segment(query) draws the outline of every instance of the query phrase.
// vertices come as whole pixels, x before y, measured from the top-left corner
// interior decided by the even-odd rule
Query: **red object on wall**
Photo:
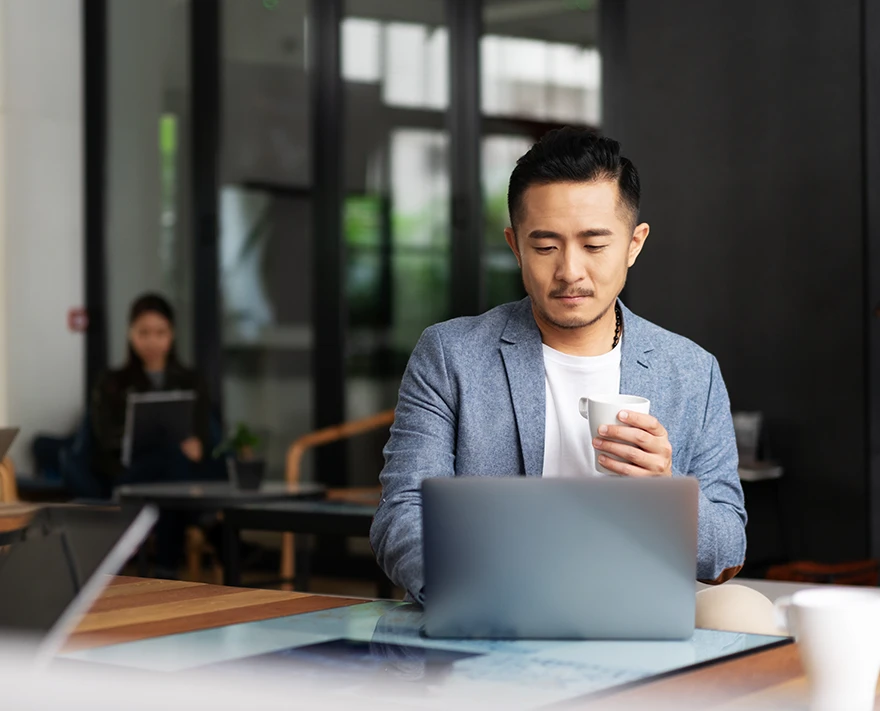
[[[71,332],[78,333],[82,333],[86,331],[88,327],[88,314],[85,308],[79,307],[69,309],[67,319],[68,327]]]

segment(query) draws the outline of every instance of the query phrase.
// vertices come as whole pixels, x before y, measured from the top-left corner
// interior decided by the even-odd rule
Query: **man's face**
[[[532,301],[538,318],[547,326],[559,329],[580,329],[594,324],[610,309],[625,283],[628,270],[634,263],[650,230],[645,222],[634,227],[631,215],[619,201],[618,188],[614,181],[598,181],[590,183],[556,183],[530,186],[524,194],[522,208],[515,227],[504,230],[506,239],[521,265],[524,286]]]

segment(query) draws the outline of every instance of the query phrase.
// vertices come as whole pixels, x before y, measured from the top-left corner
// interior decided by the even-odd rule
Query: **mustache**
[[[552,291],[549,296],[552,298],[579,297],[590,297],[594,296],[594,292],[591,290],[580,290],[570,291],[564,288]]]

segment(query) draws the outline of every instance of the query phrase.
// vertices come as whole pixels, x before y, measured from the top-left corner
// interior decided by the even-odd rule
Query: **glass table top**
[[[729,656],[786,643],[787,638],[697,629],[689,641],[506,641],[429,639],[420,634],[422,612],[418,606],[393,601],[376,601],[340,608],[68,653],[66,658],[146,670],[177,672],[188,670],[214,671],[225,674],[243,673],[248,680],[261,672],[282,675],[292,683],[324,688],[335,697],[372,695],[400,701],[402,696],[417,707],[432,708],[481,697],[486,699],[485,708],[532,709],[612,689]]]

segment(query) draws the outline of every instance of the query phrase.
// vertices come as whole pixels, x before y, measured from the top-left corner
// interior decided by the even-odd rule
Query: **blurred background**
[[[524,295],[515,262],[504,242],[507,180],[517,158],[545,131],[564,125],[587,127],[619,139],[643,176],[643,217],[653,234],[623,296],[635,312],[695,341],[718,357],[735,411],[760,413],[761,428],[750,454],[777,467],[778,478],[746,482],[751,561],[854,560],[880,551],[880,342],[875,307],[880,305],[880,54],[865,39],[880,26],[880,13],[866,0],[753,0],[739,3],[630,0],[0,0],[0,422],[23,428],[12,453],[23,483],[61,476],[35,459],[32,444],[39,435],[68,436],[82,426],[97,374],[124,361],[130,302],[143,291],[161,291],[176,308],[179,355],[207,378],[216,417],[226,428],[242,422],[264,436],[269,479],[283,478],[287,446],[304,433],[394,407],[402,369],[423,328],[442,319],[476,313]],[[386,430],[309,452],[302,479],[339,487],[376,486]]]

